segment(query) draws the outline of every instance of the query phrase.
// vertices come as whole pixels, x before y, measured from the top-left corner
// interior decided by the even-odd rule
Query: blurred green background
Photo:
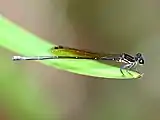
[[[111,0],[98,0],[35,0],[5,0],[7,1],[0,0],[0,10],[2,14],[19,25],[40,37],[46,39],[50,42],[55,44],[84,49],[88,49],[92,51],[109,53],[107,52],[125,52],[133,54],[140,52],[144,53],[146,60],[145,66],[141,68],[141,71],[145,73],[142,79],[134,81],[110,80],[83,76],[55,69],[33,61],[25,61],[16,63],[11,61],[11,57],[18,54],[1,47],[0,52],[1,56],[0,61],[0,120],[136,120],[160,120],[159,110],[160,112],[160,94],[159,67],[159,63],[160,59],[159,54],[160,34],[160,2],[157,0]]]

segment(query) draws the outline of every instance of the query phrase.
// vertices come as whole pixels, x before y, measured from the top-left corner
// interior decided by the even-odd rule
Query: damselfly
[[[99,60],[107,60],[114,61],[122,63],[125,63],[120,67],[120,71],[124,76],[123,69],[125,69],[130,75],[129,70],[135,69],[137,73],[137,65],[143,65],[144,63],[144,58],[141,53],[138,53],[134,56],[130,55],[126,53],[116,54],[103,54],[91,52],[85,50],[81,50],[73,48],[60,46],[57,46],[50,49],[51,53],[55,56],[13,56],[12,60],[16,61],[19,60],[39,60],[56,59],[82,59]]]

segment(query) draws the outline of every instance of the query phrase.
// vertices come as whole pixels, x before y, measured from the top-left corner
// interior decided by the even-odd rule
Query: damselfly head
[[[136,58],[140,65],[143,65],[145,61],[144,62],[144,58],[142,54],[141,53],[137,53],[136,56]]]

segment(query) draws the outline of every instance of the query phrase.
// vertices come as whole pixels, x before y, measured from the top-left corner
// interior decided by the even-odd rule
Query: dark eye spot
[[[144,60],[142,59],[140,59],[139,62],[140,64],[144,64]]]

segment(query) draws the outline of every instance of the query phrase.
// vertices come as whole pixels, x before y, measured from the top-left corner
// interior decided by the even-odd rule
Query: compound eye
[[[144,59],[139,59],[139,64],[143,65],[144,63]]]
[[[141,53],[137,53],[136,55],[139,59],[142,55]]]

